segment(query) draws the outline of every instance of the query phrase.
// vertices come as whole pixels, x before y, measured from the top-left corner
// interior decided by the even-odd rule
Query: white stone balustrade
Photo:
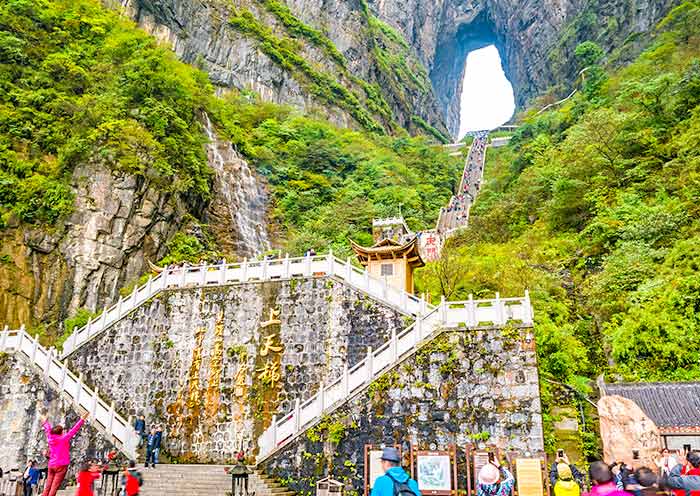
[[[130,422],[114,412],[113,406],[100,399],[97,392],[85,385],[81,378],[72,373],[63,362],[59,361],[56,357],[55,348],[46,349],[38,343],[37,337],[32,337],[26,333],[23,327],[18,330],[10,330],[6,327],[0,334],[0,352],[14,353],[27,360],[41,371],[47,379],[51,379],[59,392],[70,397],[76,406],[82,407],[85,411],[90,412],[90,419],[93,425],[111,437],[116,447],[131,459],[135,459],[138,435],[134,430]]]
[[[353,266],[349,260],[342,261],[330,253],[326,255],[256,261],[245,261],[240,263],[169,268],[149,280],[141,286],[135,288],[131,294],[105,310],[95,320],[91,320],[83,327],[73,332],[64,343],[62,357],[65,358],[90,339],[113,325],[125,316],[163,290],[190,287],[217,286],[258,281],[281,280],[317,276],[329,276],[337,278],[379,300],[394,307],[407,314],[415,315],[434,308],[422,299],[406,292],[386,285],[384,281],[371,275],[365,270]]]
[[[374,379],[416,351],[420,343],[432,339],[444,330],[457,328],[472,329],[500,327],[510,324],[531,327],[533,323],[533,314],[528,291],[524,298],[503,298],[497,293],[495,299],[483,300],[475,300],[470,296],[467,301],[441,302],[440,306],[417,318],[415,322],[399,333],[392,335],[391,339],[374,351],[369,347],[367,357],[329,384],[321,385],[318,393],[305,401],[296,403],[294,409],[280,418],[273,417],[271,425],[258,439],[259,450],[258,463],[262,461],[304,431],[323,416],[343,404],[349,399],[365,390]]]

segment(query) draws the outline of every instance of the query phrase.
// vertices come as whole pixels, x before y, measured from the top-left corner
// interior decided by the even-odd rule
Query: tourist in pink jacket
[[[70,463],[70,442],[79,430],[89,415],[86,412],[79,421],[65,434],[62,425],[56,425],[52,427],[45,415],[41,419],[48,443],[49,452],[48,473],[47,478],[42,496],[55,496],[66,475],[67,469]]]

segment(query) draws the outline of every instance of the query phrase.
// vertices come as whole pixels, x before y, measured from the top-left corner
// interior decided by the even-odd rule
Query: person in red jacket
[[[102,467],[96,464],[87,462],[82,462],[77,477],[78,488],[76,492],[76,496],[94,496],[94,482],[101,477],[101,473]]]

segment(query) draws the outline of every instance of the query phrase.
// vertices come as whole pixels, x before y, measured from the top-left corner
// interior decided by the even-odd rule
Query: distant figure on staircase
[[[143,415],[139,415],[135,422],[134,427],[135,431],[139,434],[139,439],[138,448],[140,448],[146,436],[146,427],[145,416]]]
[[[65,434],[62,425],[54,425],[53,428],[44,414],[41,419],[47,439],[49,450],[48,474],[44,489],[42,496],[55,496],[65,477],[70,461],[70,442],[82,426],[90,413],[85,413],[77,423]]]
[[[152,468],[156,468],[156,462],[157,452],[160,446],[160,437],[157,432],[155,427],[152,427],[149,434],[147,438],[145,468],[148,468],[150,463]]]
[[[140,493],[140,488],[143,484],[143,479],[141,473],[137,471],[135,461],[131,460],[129,463],[129,468],[124,470],[124,474],[122,476],[122,484],[124,496],[136,496]]]

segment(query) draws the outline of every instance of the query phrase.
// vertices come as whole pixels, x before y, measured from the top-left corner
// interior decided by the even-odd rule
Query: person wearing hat
[[[493,458],[485,465],[481,469],[478,475],[477,496],[509,496],[513,490],[514,482],[514,477],[506,468],[501,466],[497,459]]]
[[[585,477],[583,473],[578,470],[576,466],[570,463],[568,457],[562,450],[558,450],[559,455],[554,462],[551,467],[549,476],[551,485],[554,490],[555,496],[576,496],[580,495]]]
[[[371,492],[371,496],[421,496],[417,482],[409,477],[405,471],[400,465],[401,460],[398,450],[393,447],[387,447],[382,450],[381,465],[386,475],[378,477],[375,482]]]

